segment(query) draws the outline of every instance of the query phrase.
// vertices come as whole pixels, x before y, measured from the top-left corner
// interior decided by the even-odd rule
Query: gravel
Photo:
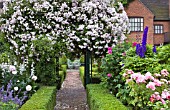
[[[66,78],[62,85],[61,89],[57,92],[56,105],[54,109],[55,110],[89,110],[88,107],[87,102],[86,91],[80,79],[79,72],[78,70],[68,70],[67,73]]]

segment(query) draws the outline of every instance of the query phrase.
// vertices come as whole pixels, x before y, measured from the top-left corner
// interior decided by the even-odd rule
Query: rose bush
[[[170,100],[170,93],[169,89],[170,77],[169,73],[166,69],[162,69],[160,73],[156,73],[153,75],[149,72],[145,73],[147,74],[135,73],[131,70],[126,70],[126,71],[123,75],[126,81],[126,82],[130,88],[131,89],[129,95],[133,100],[129,101],[128,104],[129,106],[133,106],[133,108],[137,110],[142,109],[150,109],[154,110],[167,109],[170,107],[169,105],[170,103],[169,98]]]
[[[108,54],[106,54],[106,55],[102,60],[101,71],[100,73],[102,82],[105,86],[106,87],[114,94],[115,94],[119,91],[117,90],[122,87],[123,85],[124,87],[124,81],[120,79],[122,79],[122,77],[119,73],[121,72],[121,67],[122,69],[123,64],[120,63],[126,55],[126,50],[130,47],[130,43],[123,43],[121,44],[114,47],[115,48],[109,47],[108,50]]]

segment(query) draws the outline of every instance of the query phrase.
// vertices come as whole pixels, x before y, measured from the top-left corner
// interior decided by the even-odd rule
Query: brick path
[[[61,89],[57,92],[57,96],[56,100],[57,98],[56,104],[58,105],[56,105],[54,110],[88,110],[86,95],[86,91],[83,86],[79,76],[79,71],[71,70],[72,71],[67,71],[66,79],[65,80],[62,85]]]

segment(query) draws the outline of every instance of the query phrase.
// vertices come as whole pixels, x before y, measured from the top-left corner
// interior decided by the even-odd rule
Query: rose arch
[[[30,71],[31,75],[40,74],[37,70],[41,69],[39,65],[46,62],[54,63],[54,59],[59,56],[62,51],[67,49],[71,51],[78,52],[88,52],[92,53],[94,57],[99,57],[103,55],[107,52],[107,47],[113,47],[119,43],[123,43],[126,38],[126,34],[129,32],[128,27],[128,18],[121,3],[114,7],[114,3],[110,1],[100,0],[86,0],[82,1],[74,0],[70,1],[66,1],[48,0],[50,1],[42,0],[16,0],[4,3],[6,4],[3,8],[3,12],[0,19],[1,23],[4,40],[10,44],[10,48],[13,52],[16,57],[17,64],[23,64]]]

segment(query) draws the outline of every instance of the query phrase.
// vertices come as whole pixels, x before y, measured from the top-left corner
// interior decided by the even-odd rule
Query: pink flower
[[[123,77],[125,77],[129,74],[124,73],[123,72]]]
[[[150,98],[150,100],[153,104],[155,100],[155,94],[152,94]]]
[[[166,104],[165,100],[161,98],[161,100],[162,104]]]
[[[169,93],[166,97],[169,101],[170,99],[170,95]]]
[[[155,95],[155,99],[158,100],[162,99],[160,98],[162,97],[158,94],[159,95]]]
[[[156,73],[155,72],[154,76],[158,77],[162,76],[160,74]]]
[[[132,47],[135,47],[137,44],[137,42],[133,42],[132,45]]]
[[[161,75],[166,76],[168,76],[169,72],[165,69],[164,69],[162,70],[161,71]]]
[[[145,76],[140,74],[138,74],[138,77],[136,81],[138,83],[144,83],[145,81]]]
[[[133,80],[131,79],[126,79],[126,84],[130,82],[131,81]]]
[[[170,93],[165,89],[166,90],[162,91],[161,97],[164,99],[170,99]]]
[[[111,76],[112,78],[112,74],[108,73],[107,76],[108,77],[110,78]]]
[[[154,82],[156,86],[161,86],[162,82],[157,79],[154,79]]]
[[[147,72],[145,75],[145,80],[151,79],[149,80],[154,80],[154,78],[150,72]]]
[[[155,87],[155,83],[153,82],[148,82],[150,83],[146,85],[146,88],[151,88],[149,89],[155,90],[156,88]]]
[[[112,54],[112,47],[108,47],[108,54]]]
[[[127,70],[127,72],[126,70],[127,74],[133,74],[135,73],[131,70]]]
[[[139,74],[137,73],[135,73],[131,75],[131,78],[135,80],[137,80],[137,79],[139,76]]]
[[[122,56],[126,56],[126,52],[124,52],[123,51]]]

